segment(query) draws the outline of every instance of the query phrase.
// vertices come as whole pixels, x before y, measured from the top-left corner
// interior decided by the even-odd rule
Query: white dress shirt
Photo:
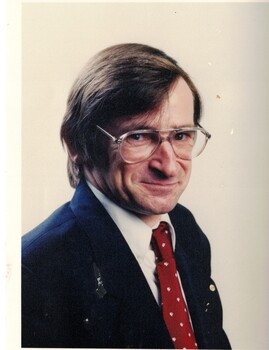
[[[87,182],[92,191],[107,211],[121,232],[132,252],[139,264],[141,269],[158,304],[160,305],[160,293],[156,269],[155,259],[155,255],[151,245],[152,230],[158,227],[159,223],[154,227],[151,227],[146,224],[134,214],[117,205],[92,185],[91,183]],[[175,233],[168,214],[162,214],[160,220],[161,221],[166,221],[170,226],[173,249],[175,249]]]

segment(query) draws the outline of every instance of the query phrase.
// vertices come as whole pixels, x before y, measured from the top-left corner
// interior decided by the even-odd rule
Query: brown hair
[[[86,164],[90,165],[97,161],[95,145],[96,124],[106,126],[118,117],[131,117],[154,110],[160,106],[164,98],[175,81],[180,77],[184,79],[192,91],[194,99],[194,120],[196,125],[200,120],[201,104],[198,92],[188,75],[180,68],[175,60],[156,48],[145,45],[132,43],[112,46],[102,51],[90,59],[74,83],[69,96],[66,111],[61,128],[61,139],[78,157],[75,163],[69,156],[68,163],[68,175],[71,186],[76,187],[83,174],[82,166]]]

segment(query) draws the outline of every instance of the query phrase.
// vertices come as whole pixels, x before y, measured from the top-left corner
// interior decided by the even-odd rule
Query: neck
[[[160,221],[161,215],[146,215],[136,214],[136,216],[140,218],[145,224],[152,228],[156,227],[159,223]]]

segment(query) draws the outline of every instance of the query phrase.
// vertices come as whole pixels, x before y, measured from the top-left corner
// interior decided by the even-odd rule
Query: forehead
[[[130,117],[125,117],[119,118],[112,123],[114,124],[109,126],[109,129],[119,134],[132,130],[147,128],[159,129],[164,128],[174,128],[194,125],[193,115],[194,117],[194,98],[192,92],[184,79],[181,78],[174,84],[159,108],[146,113]]]

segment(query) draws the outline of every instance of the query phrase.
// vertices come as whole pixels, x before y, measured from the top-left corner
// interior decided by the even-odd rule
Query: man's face
[[[160,214],[169,212],[174,208],[187,185],[191,174],[191,161],[181,160],[175,155],[170,142],[163,142],[151,157],[145,160],[135,164],[128,164],[123,161],[118,151],[118,146],[112,142],[108,148],[108,153],[109,163],[106,168],[101,170],[96,168],[90,171],[86,169],[86,178],[113,201],[122,207],[134,213],[143,220],[150,225],[155,224]],[[181,77],[174,86],[160,109],[146,116],[142,115],[130,120],[123,119],[115,122],[112,126],[106,127],[106,130],[113,135],[119,136],[124,133],[138,128],[141,129],[146,128],[159,129],[176,128],[184,126],[193,126],[193,96],[190,89],[184,80]],[[100,134],[100,138],[107,136]]]

